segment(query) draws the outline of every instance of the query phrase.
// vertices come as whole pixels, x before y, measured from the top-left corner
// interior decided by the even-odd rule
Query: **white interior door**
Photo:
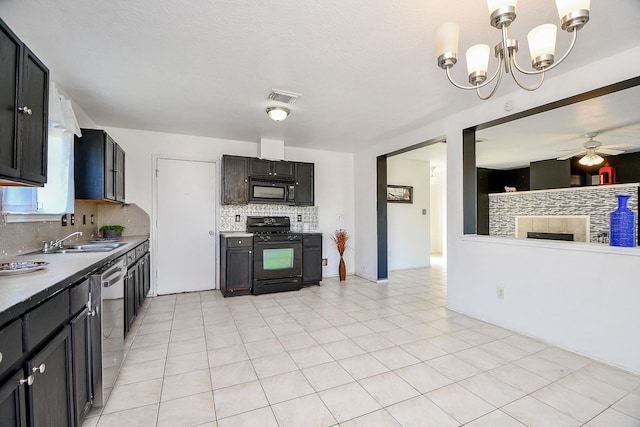
[[[158,294],[166,294],[214,289],[215,285],[215,209],[216,167],[214,162],[157,158],[157,202],[156,225],[157,272],[156,285]]]

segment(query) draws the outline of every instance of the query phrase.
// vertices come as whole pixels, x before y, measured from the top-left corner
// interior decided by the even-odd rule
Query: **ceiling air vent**
[[[296,93],[281,90],[273,89],[268,96],[268,99],[271,100],[288,104],[294,104],[301,95]]]

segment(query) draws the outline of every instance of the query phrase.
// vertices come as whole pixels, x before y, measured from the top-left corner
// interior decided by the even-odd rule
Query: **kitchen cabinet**
[[[221,250],[220,271],[220,287],[221,291],[224,296],[246,295],[251,293],[253,277],[253,237],[245,235],[241,236],[228,236],[222,235],[220,243]]]
[[[303,236],[302,261],[302,280],[303,286],[307,286],[317,284],[322,280],[322,234],[307,234]]]
[[[125,336],[129,330],[138,313],[150,289],[150,265],[149,242],[146,241],[127,253],[126,257],[127,267],[127,274],[125,277],[125,299],[124,303],[125,307]]]
[[[124,310],[125,322],[124,320],[125,336],[127,335],[136,316],[136,288],[138,280],[138,272],[137,265],[129,268],[126,276],[124,285],[125,289],[124,301],[125,305]]]
[[[26,375],[33,375],[33,382],[27,389],[27,408],[29,412],[30,426],[36,427],[43,426],[75,426],[72,402],[73,402],[72,373],[72,357],[70,327],[66,326],[38,352],[26,362]]]
[[[25,390],[27,381],[24,377],[23,371],[20,370],[10,377],[4,383],[0,383],[0,419],[5,426],[27,427],[26,402],[26,397]]]
[[[99,329],[91,326],[96,312],[93,304],[97,297],[90,298],[90,285],[89,280],[85,280],[71,288],[71,303],[70,312],[73,317],[70,321],[73,363],[72,365],[74,397],[74,414],[75,424],[79,426],[91,407],[93,399],[92,392],[92,374],[93,370],[92,351],[100,352],[100,348],[92,349],[91,333],[101,333]],[[92,292],[100,291],[99,285],[93,287]],[[91,298],[92,303],[87,305]]]
[[[284,161],[274,161],[256,158],[249,158],[249,176],[269,176],[281,178],[294,178],[294,162]]]
[[[125,203],[125,152],[104,130],[82,129],[82,137],[75,137],[74,151],[75,195],[76,199]]]
[[[43,186],[46,181],[47,163],[48,101],[49,70],[9,28],[1,19],[0,22],[0,104],[4,106],[0,110],[0,184],[18,184]]]
[[[244,157],[224,155],[222,159],[222,205],[248,204],[248,158]]]
[[[295,204],[298,206],[314,206],[314,163],[295,162],[295,175],[296,187]]]

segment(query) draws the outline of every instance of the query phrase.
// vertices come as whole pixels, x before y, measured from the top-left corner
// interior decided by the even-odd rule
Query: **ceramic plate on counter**
[[[19,274],[31,272],[39,270],[45,268],[50,262],[32,261],[22,261],[20,262],[12,262],[0,263],[0,275],[4,275]]]

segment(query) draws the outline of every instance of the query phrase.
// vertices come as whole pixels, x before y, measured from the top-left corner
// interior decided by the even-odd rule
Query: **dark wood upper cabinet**
[[[222,159],[222,205],[248,204],[248,166],[247,164],[249,159],[245,157],[224,155]]]
[[[100,201],[125,202],[125,152],[104,130],[82,129],[82,137],[76,137],[74,147],[75,195],[76,199]]]
[[[14,183],[41,186],[46,182],[49,78],[49,70],[19,39],[6,25],[1,19],[0,22],[0,103],[1,107],[0,112],[0,183]]]
[[[249,176],[270,176],[278,178],[294,178],[294,162],[282,161],[274,161],[256,158],[249,158]]]
[[[297,184],[296,191],[295,204],[298,206],[314,206],[314,163],[309,163],[295,162],[295,179]]]

